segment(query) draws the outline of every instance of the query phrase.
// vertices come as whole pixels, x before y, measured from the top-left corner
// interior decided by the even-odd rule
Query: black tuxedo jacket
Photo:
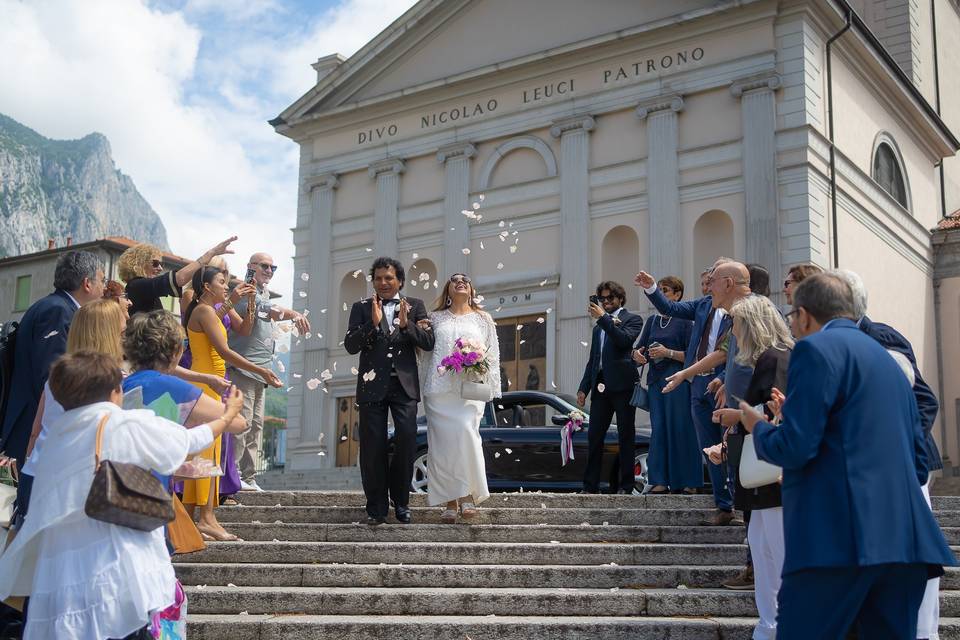
[[[399,381],[410,399],[420,400],[419,378],[416,356],[416,347],[431,352],[435,343],[434,332],[417,327],[417,321],[428,318],[423,301],[415,298],[402,296],[411,306],[406,329],[394,326],[391,334],[384,312],[380,325],[375,326],[372,321],[372,302],[370,298],[353,303],[344,344],[348,354],[360,354],[357,382],[356,403],[381,402],[387,395],[392,369],[396,370]],[[363,376],[372,370],[376,374],[373,380],[364,380]]]
[[[632,345],[643,329],[643,320],[640,315],[631,313],[623,308],[615,322],[612,315],[606,314],[597,321],[593,330],[590,356],[586,364],[579,390],[588,396],[597,383],[597,378],[602,366],[605,389],[611,392],[631,391],[638,378],[637,366],[632,359]],[[601,354],[601,332],[605,332],[606,336]]]

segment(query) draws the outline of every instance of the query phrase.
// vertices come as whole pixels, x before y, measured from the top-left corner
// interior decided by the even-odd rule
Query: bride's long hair
[[[452,305],[452,296],[450,292],[450,287],[453,283],[452,278],[458,275],[466,277],[470,277],[462,273],[454,273],[448,279],[442,292],[435,302],[433,311],[439,311],[447,309]],[[482,311],[476,299],[476,291],[471,280],[468,284],[469,290],[469,305],[473,311]]]

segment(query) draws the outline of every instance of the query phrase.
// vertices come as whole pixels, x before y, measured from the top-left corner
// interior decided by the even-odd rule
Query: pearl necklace
[[[667,320],[666,324],[663,323],[663,317],[662,315],[658,315],[658,322],[661,329],[665,329],[669,325],[672,320],[672,317],[668,317]]]

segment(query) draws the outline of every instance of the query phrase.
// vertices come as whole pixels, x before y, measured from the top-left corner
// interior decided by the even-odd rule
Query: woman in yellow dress
[[[243,335],[249,335],[255,320],[252,316],[241,318],[232,308],[234,302],[254,291],[254,286],[244,283],[236,287],[228,302],[226,276],[219,268],[206,267],[193,275],[193,288],[196,296],[187,309],[184,319],[193,359],[191,367],[193,371],[224,376],[226,364],[258,374],[272,386],[279,387],[282,383],[270,369],[253,364],[229,348],[226,329],[215,308],[219,303],[226,307],[230,316],[231,329]],[[215,518],[214,509],[218,504],[219,478],[186,480],[184,484],[183,503],[191,514],[197,513],[197,528],[206,539],[221,540],[238,540],[236,536],[228,533]],[[217,436],[213,445],[200,454],[220,465],[221,438]],[[208,386],[200,384],[203,393],[219,400],[221,396]],[[248,305],[251,312],[256,308],[252,305]]]

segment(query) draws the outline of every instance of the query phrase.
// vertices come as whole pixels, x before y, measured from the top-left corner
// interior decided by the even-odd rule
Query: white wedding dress
[[[495,323],[486,312],[474,312],[458,316],[444,310],[429,314],[435,336],[435,345],[432,352],[420,352],[419,370],[421,377],[422,397],[427,418],[428,452],[427,468],[428,478],[428,501],[430,505],[439,505],[464,496],[472,495],[477,505],[489,497],[479,426],[485,406],[485,402],[464,400],[460,395],[461,375],[451,372],[440,374],[438,368],[443,358],[453,352],[457,338],[470,338],[488,346],[487,357],[491,365],[485,382],[491,386],[493,397],[500,397],[500,355]]]

